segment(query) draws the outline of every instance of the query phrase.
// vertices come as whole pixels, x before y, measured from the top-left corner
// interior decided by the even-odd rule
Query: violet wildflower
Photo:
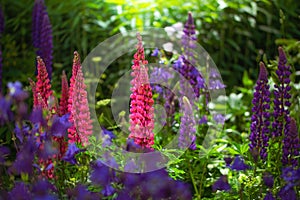
[[[291,99],[291,94],[288,92],[291,90],[291,86],[289,85],[290,81],[291,67],[285,63],[287,63],[287,61],[286,56],[281,46],[278,48],[279,54],[278,68],[276,71],[279,80],[278,84],[275,84],[275,88],[274,93],[275,96],[274,101],[274,110],[273,114],[274,118],[274,122],[272,124],[273,129],[272,136],[275,137],[279,137],[288,132],[288,125],[290,122],[289,110],[287,109],[289,108],[291,104],[289,101],[290,97]]]
[[[251,128],[250,141],[250,151],[254,151],[254,149],[258,151],[260,155],[261,159],[265,159],[267,156],[267,151],[266,147],[268,146],[269,136],[268,138],[269,133],[270,119],[269,121],[270,115],[269,111],[270,107],[270,94],[268,82],[268,74],[264,64],[260,61],[260,70],[259,77],[256,83],[254,95],[252,102],[253,106],[252,111],[251,123],[250,130]]]
[[[279,196],[281,200],[297,200],[297,195],[294,189],[294,188],[291,187],[287,189],[288,188],[283,187],[278,193],[278,198]]]
[[[40,32],[43,20],[43,15],[46,10],[46,7],[44,3],[44,0],[35,0],[32,15],[32,35],[33,45],[35,48],[39,48],[41,35]]]
[[[13,118],[13,114],[11,110],[11,101],[0,95],[0,126],[2,126],[7,123],[11,121]]]
[[[137,51],[134,56],[134,63],[132,67],[133,72],[131,74],[133,78],[131,82],[132,86],[131,89],[132,93],[130,96],[131,101],[130,104],[130,128],[129,126],[130,133],[129,138],[133,138],[135,143],[141,145],[141,147],[151,148],[154,143],[154,136],[153,132],[154,126],[154,109],[153,107],[154,101],[152,97],[152,91],[149,80],[148,75],[148,69],[145,65],[149,62],[145,58],[143,45],[142,44],[142,38],[138,32],[137,35],[138,43],[137,47]]]
[[[188,99],[184,96],[182,101],[183,103],[183,115],[181,118],[180,131],[179,129],[180,134],[179,138],[179,142],[178,144],[180,148],[184,148],[190,146],[188,147],[192,150],[195,150],[196,148],[196,135],[195,137],[196,129],[195,127],[196,123],[194,117],[193,110],[191,105]]]
[[[264,183],[267,187],[272,188],[274,184],[274,179],[272,175],[269,173],[267,172],[263,174],[263,179]]]
[[[221,76],[217,69],[213,68],[211,70],[210,68],[209,79],[209,87],[207,87],[211,90],[216,90],[225,88],[226,86],[222,83]]]
[[[167,116],[173,116],[173,115],[175,111],[175,94],[168,88],[168,84],[167,84],[174,76],[168,68],[160,67],[154,67],[150,76],[150,82],[152,82],[156,84],[151,84],[151,89],[152,87],[153,92],[155,92],[159,95],[157,99],[158,102],[163,103],[166,111]]]
[[[37,50],[37,55],[43,58],[46,66],[47,71],[49,75],[49,79],[51,79],[52,71],[53,47],[52,28],[46,8],[44,1],[45,0],[35,0],[34,6],[32,14],[32,32],[33,46],[38,49]]]
[[[190,12],[189,11],[188,18],[188,19],[184,27],[182,39],[183,51],[183,55],[180,56],[177,61],[174,65],[174,69],[180,73],[184,78],[182,78],[181,83],[181,90],[185,93],[188,86],[186,85],[189,84],[192,88],[194,92],[194,96],[199,97],[200,95],[200,89],[204,89],[205,87],[205,83],[202,74],[197,70],[195,61],[196,59],[193,51],[196,47],[196,41],[197,39],[195,33],[195,28],[194,21]],[[184,94],[186,96],[190,97],[190,95]]]
[[[11,200],[16,199],[30,200],[32,199],[32,195],[31,195],[29,187],[22,182],[16,182],[13,189],[9,192],[9,196]]]
[[[3,165],[5,163],[5,159],[8,154],[10,154],[10,152],[9,148],[4,146],[0,146],[0,165]]]
[[[231,190],[231,187],[229,183],[228,184],[228,180],[227,175],[223,175],[213,184],[212,189],[214,191],[220,190],[223,191],[227,191]]]
[[[68,146],[67,150],[63,158],[62,159],[74,165],[74,164],[78,164],[77,163],[75,156],[77,154],[83,151],[84,150],[79,149],[76,145],[75,143],[69,143]]]
[[[216,123],[216,124],[220,124],[224,125],[226,119],[225,116],[224,116],[221,114],[215,114],[214,113],[213,118]]]
[[[151,56],[156,57],[157,57],[159,53],[159,49],[157,48],[155,48],[152,53]]]
[[[250,166],[244,163],[244,161],[241,157],[237,155],[234,160],[232,164],[229,167],[230,169],[238,171],[242,171],[245,170],[250,169]]]
[[[233,160],[233,158],[229,157],[225,157],[224,160],[226,164],[226,167],[229,167],[231,164]]]
[[[281,177],[283,178],[286,183],[285,190],[287,190],[294,187],[295,186],[299,185],[300,187],[300,167],[299,169],[295,169],[292,167],[286,167],[282,169],[282,173]]]
[[[41,179],[43,180],[39,180],[32,186],[32,190],[31,191],[33,195],[35,200],[40,199],[54,200],[58,199],[57,196],[56,196],[50,193],[56,191],[55,187],[50,183],[46,180]]]
[[[52,136],[60,137],[64,137],[66,134],[66,132],[71,125],[71,124],[68,119],[70,114],[66,114],[60,117],[58,116],[54,116],[53,119],[50,131]]]
[[[24,101],[28,96],[27,92],[23,91],[22,86],[22,84],[18,81],[14,82],[16,83],[9,82],[7,85],[9,90],[9,96],[15,100],[18,101]]]
[[[298,131],[296,122],[294,118],[291,118],[291,120],[289,124],[287,126],[288,130],[285,133],[283,141],[283,150],[282,161],[283,165],[290,165],[295,167],[298,166],[298,161],[297,156],[299,155],[300,149],[300,143]]]
[[[266,193],[266,197],[265,195],[264,200],[276,200],[272,193],[269,191]]]
[[[2,81],[3,83],[2,78],[3,70],[2,67],[3,69],[2,58],[2,54],[1,45],[0,47],[0,95],[2,92]]]
[[[112,143],[112,139],[115,139],[116,137],[113,133],[113,132],[108,130],[103,127],[101,128],[102,130],[102,145],[103,147],[110,146]]]
[[[92,171],[91,176],[90,178],[93,184],[99,185],[103,187],[102,194],[106,196],[113,194],[113,193],[115,190],[111,185],[111,181],[112,183],[115,179],[115,171],[102,163],[99,159],[95,164],[92,165],[93,170]]]
[[[26,142],[17,154],[16,160],[14,162],[12,166],[11,166],[9,170],[14,173],[19,175],[22,173],[32,174],[33,173],[33,169],[34,155],[37,149],[35,142],[33,137],[29,137]]]
[[[69,190],[68,193],[69,198],[72,199],[80,200],[85,199],[92,199],[90,200],[97,199],[101,199],[100,195],[97,193],[91,192],[84,186],[80,184],[78,184],[73,190]],[[73,197],[75,198],[70,198]]]

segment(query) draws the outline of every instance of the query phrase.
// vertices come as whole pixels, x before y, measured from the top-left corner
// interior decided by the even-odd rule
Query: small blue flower
[[[226,119],[225,116],[224,116],[221,114],[215,114],[213,117],[213,118],[217,124],[222,124],[223,125],[224,124]]]
[[[69,113],[64,115],[60,117],[57,117],[59,116],[54,117],[53,122],[51,128],[51,132],[52,136],[60,137],[64,137],[66,134],[68,128],[72,125],[69,121],[69,117],[70,115]]]
[[[7,85],[9,90],[9,95],[14,99],[18,101],[22,101],[26,99],[28,97],[28,93],[24,91],[23,92],[22,85],[19,81],[14,82],[16,83],[9,82]]]
[[[275,198],[271,192],[269,190],[264,198],[264,200],[275,200]]]
[[[274,180],[273,176],[269,173],[264,173],[263,178],[264,183],[267,187],[272,188],[274,184]]]
[[[0,165],[4,164],[5,160],[5,158],[10,152],[9,148],[4,146],[0,146]]]
[[[83,150],[78,148],[75,143],[69,143],[68,148],[65,154],[65,155],[62,159],[74,165],[74,164],[78,164],[77,163],[75,156],[77,154],[83,151],[85,150]]]
[[[231,190],[231,187],[229,183],[228,184],[228,180],[227,175],[222,175],[213,185],[212,187],[213,191],[222,190],[220,191],[224,190],[222,191],[227,191]]]
[[[156,57],[157,57],[159,53],[159,49],[157,48],[156,48],[152,51],[154,52],[150,55]]]
[[[240,156],[236,156],[231,166],[229,166],[230,169],[238,171],[241,171],[245,170],[250,169],[250,166],[244,163],[243,159]]]

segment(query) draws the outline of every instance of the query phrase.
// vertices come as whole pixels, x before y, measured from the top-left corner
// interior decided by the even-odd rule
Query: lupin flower
[[[37,55],[42,57],[44,60],[48,74],[49,74],[49,79],[51,79],[52,71],[53,47],[52,28],[47,11],[46,12],[46,7],[44,3],[44,0],[35,0],[32,16],[32,30],[33,46],[38,49],[37,50]]]
[[[69,95],[68,102],[68,112],[70,113],[70,117],[69,120],[72,124],[74,124],[74,121],[72,113],[73,99],[73,92],[75,87],[75,83],[77,74],[78,71],[81,66],[80,60],[80,56],[76,50],[74,53],[74,54],[72,70],[72,75],[70,79]],[[69,142],[80,142],[80,139],[78,134],[77,134],[75,126],[73,125],[72,125],[68,130],[69,135],[68,133]]]
[[[59,107],[59,112],[60,116],[65,115],[68,111],[68,94],[69,90],[67,77],[64,71],[63,72],[61,79],[61,95]]]
[[[39,48],[41,35],[40,32],[42,24],[43,18],[43,13],[45,12],[46,8],[45,3],[44,5],[44,0],[35,0],[32,15],[32,35],[33,45],[35,48]]]
[[[200,89],[204,89],[205,87],[205,83],[202,74],[197,70],[195,60],[194,50],[192,50],[196,48],[196,41],[197,39],[195,33],[195,28],[194,21],[190,12],[189,11],[188,18],[188,19],[184,27],[182,39],[182,43],[184,51],[183,50],[183,55],[180,56],[177,61],[174,65],[174,69],[180,73],[183,77],[181,81],[181,88],[182,92],[186,92],[189,88],[187,87],[192,87],[194,94],[193,96],[199,97],[200,95]],[[185,93],[182,93],[186,96],[190,97],[190,95]],[[189,84],[190,86],[187,85]]]
[[[71,114],[73,118],[73,122],[76,129],[77,134],[79,138],[76,138],[78,143],[78,139],[79,139],[81,144],[85,145],[88,144],[88,137],[93,134],[92,133],[93,126],[92,125],[92,121],[90,117],[90,113],[89,108],[87,96],[86,86],[84,82],[83,72],[82,71],[81,66],[78,70],[77,75],[75,80],[74,89],[72,96],[72,105]],[[72,139],[76,139],[74,138],[69,138]],[[71,135],[69,134],[69,136],[73,136]]]
[[[53,46],[52,27],[49,18],[48,13],[45,11],[44,13],[42,25],[41,30],[41,34],[40,43],[41,41],[39,52],[38,50],[38,55],[40,55],[44,60],[50,80],[51,80],[52,74],[52,70],[53,50]]]
[[[142,43],[142,38],[138,32],[137,34],[138,43],[137,47],[137,51],[134,56],[134,63],[132,67],[133,72],[131,74],[133,78],[131,82],[132,86],[131,89],[132,93],[130,96],[131,101],[130,108],[130,128],[129,126],[130,133],[129,138],[133,138],[135,143],[140,145],[142,147],[151,148],[154,143],[154,136],[153,132],[154,126],[154,112],[152,95],[152,91],[148,77],[147,73],[148,69],[145,65],[148,63],[146,59],[145,61],[144,50]]]
[[[291,67],[288,65],[286,65],[287,61],[286,56],[281,46],[278,49],[279,53],[279,57],[278,68],[276,71],[276,73],[278,77],[278,84],[275,84],[274,97],[275,95],[274,102],[274,110],[273,114],[274,118],[274,122],[272,124],[273,129],[272,136],[275,137],[279,137],[283,135],[283,131],[285,135],[289,132],[288,128],[290,121],[289,111],[288,108],[291,104],[288,100],[292,97],[289,93],[290,89],[291,91],[291,86],[289,85],[290,81],[290,77],[291,71],[290,72]]]
[[[40,99],[42,102],[38,103],[38,105],[34,105],[35,107],[39,106],[42,106],[44,109],[45,105],[47,109],[48,105],[48,99],[52,96],[53,92],[51,89],[50,78],[49,80],[47,69],[46,71],[46,67],[42,59],[38,56],[37,59],[37,69],[38,67],[37,81],[35,85],[35,92],[38,96],[40,94],[41,99]],[[40,103],[41,103],[43,104],[41,105]]]
[[[300,149],[300,142],[298,133],[297,126],[295,119],[291,118],[291,120],[288,126],[289,130],[286,132],[283,140],[283,150],[282,161],[283,165],[290,165],[294,167],[298,166],[298,161],[297,156],[299,155]]]
[[[168,117],[173,116],[173,115],[175,111],[175,100],[174,102],[175,95],[172,90],[171,91],[167,84],[171,78],[175,77],[174,76],[168,68],[159,67],[154,67],[150,76],[150,82],[153,83],[158,83],[156,84],[151,84],[152,91],[157,93],[159,95],[157,99],[156,100],[164,105],[166,112],[166,113]]]
[[[195,145],[196,139],[196,135],[195,137],[196,130],[195,126],[196,124],[193,113],[193,110],[191,105],[187,97],[184,96],[182,101],[183,103],[183,115],[181,118],[180,131],[179,129],[180,134],[179,139],[179,148],[184,148],[190,146],[188,147],[192,150],[195,150],[196,148],[196,143]]]
[[[270,106],[270,94],[268,82],[268,72],[264,65],[261,61],[260,66],[260,71],[258,79],[256,83],[255,91],[254,93],[254,97],[252,101],[253,106],[252,111],[253,114],[251,118],[251,123],[250,130],[251,128],[250,141],[250,151],[258,151],[260,155],[261,159],[265,159],[267,156],[267,151],[266,147],[268,146],[269,136],[268,138],[269,133],[270,119],[269,121],[270,116],[269,112]]]

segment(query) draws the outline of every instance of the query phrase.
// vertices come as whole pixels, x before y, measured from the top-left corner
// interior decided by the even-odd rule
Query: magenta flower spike
[[[68,95],[69,90],[68,81],[67,77],[64,71],[63,72],[61,79],[61,97],[59,107],[59,112],[60,116],[61,116],[67,113],[68,111],[68,101],[69,93]]]
[[[134,56],[134,63],[132,67],[133,72],[131,74],[133,78],[131,82],[132,86],[131,89],[132,93],[130,96],[131,101],[130,108],[130,128],[129,126],[130,133],[129,138],[134,139],[134,142],[144,148],[152,148],[154,141],[154,135],[153,131],[154,127],[154,109],[153,107],[154,101],[152,97],[152,91],[149,80],[148,75],[148,69],[145,65],[149,62],[145,58],[144,53],[144,49],[142,43],[142,38],[138,32],[137,35],[138,43],[137,47],[137,51]]]
[[[48,101],[51,96],[52,96],[53,92],[51,89],[50,79],[49,79],[47,70],[45,65],[42,59],[38,56],[37,59],[37,68],[38,70],[37,81],[35,85],[35,92],[34,97],[36,94],[39,98],[40,95],[40,99],[38,101],[38,106],[42,106],[42,108],[48,108]]]
[[[86,145],[88,142],[88,136],[92,134],[92,121],[90,118],[90,114],[89,110],[87,97],[86,86],[84,82],[84,79],[81,67],[80,58],[79,54],[75,50],[73,60],[72,75],[70,81],[69,93],[68,104],[68,111],[70,114],[69,120],[73,125],[68,129],[68,133],[69,143],[77,142]]]
[[[73,117],[75,127],[80,140],[83,146],[88,144],[88,137],[93,134],[92,133],[93,125],[92,127],[92,122],[89,109],[87,95],[86,86],[84,82],[84,78],[82,70],[81,66],[77,73],[77,75],[75,81],[73,94],[72,98],[73,100],[71,113]]]

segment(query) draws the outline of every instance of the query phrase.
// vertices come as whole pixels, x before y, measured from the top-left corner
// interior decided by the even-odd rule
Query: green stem
[[[207,162],[204,163],[204,168],[203,172],[201,176],[199,190],[200,191],[199,195],[199,199],[201,199],[202,189],[203,182],[204,176],[206,172],[206,168]]]
[[[196,196],[201,196],[201,193],[200,195],[196,185],[194,177],[190,163],[189,161],[189,170],[192,181],[193,186],[196,193]]]

